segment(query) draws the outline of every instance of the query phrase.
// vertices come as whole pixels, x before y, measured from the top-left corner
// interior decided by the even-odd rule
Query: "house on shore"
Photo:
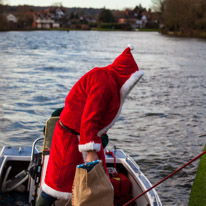
[[[7,17],[6,17],[8,22],[13,23],[17,23],[18,21],[16,17],[12,14],[8,14]]]
[[[57,22],[50,17],[48,16],[38,16],[36,17],[35,18],[33,23],[33,27],[39,29],[45,29],[56,28],[60,28],[60,24],[61,23]]]
[[[60,23],[60,19],[65,15],[63,11],[59,8],[53,8],[49,9],[39,12],[38,13],[34,15],[33,28],[42,29],[60,28],[61,27]]]
[[[8,28],[17,29],[18,25],[16,24],[18,24],[18,20],[16,16],[13,14],[9,14],[5,16],[7,21],[7,24]]]
[[[135,10],[130,10],[126,9],[124,13],[124,17],[122,17],[118,19],[118,23],[123,24],[130,24],[134,30],[135,29],[150,28],[158,27],[157,22],[155,14],[154,16],[150,9],[148,11],[146,10],[141,11],[138,9],[134,11]]]

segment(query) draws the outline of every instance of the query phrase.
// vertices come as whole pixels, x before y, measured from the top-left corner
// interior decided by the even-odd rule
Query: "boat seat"
[[[42,185],[44,181],[46,172],[46,170],[49,158],[51,146],[53,135],[55,127],[56,124],[59,119],[59,116],[54,116],[56,117],[51,117],[47,120],[45,128],[45,134],[43,148],[42,153],[43,151],[43,161],[42,165],[41,180],[40,185]],[[30,200],[32,198],[32,194],[31,192],[31,196]],[[40,192],[39,193],[40,195]]]
[[[50,151],[52,140],[54,129],[56,124],[59,119],[59,116],[55,117],[57,116],[53,117],[51,117],[51,118],[47,120],[45,128],[45,135],[43,148],[43,152]]]

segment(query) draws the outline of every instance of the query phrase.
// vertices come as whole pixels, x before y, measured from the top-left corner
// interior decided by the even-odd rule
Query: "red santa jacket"
[[[143,74],[143,72],[139,70],[137,65],[132,55],[129,46],[111,65],[101,68],[95,68],[87,73],[76,83],[67,96],[65,103],[65,107],[61,114],[60,118],[63,123],[64,124],[69,127],[80,133],[79,152],[85,151],[92,150],[100,151],[101,147],[101,135],[107,132],[112,126],[118,118],[121,111],[122,105],[127,95]]]
[[[129,46],[120,56],[116,58],[112,64],[101,68],[94,68],[83,76],[73,87],[66,98],[65,102],[65,106],[60,116],[61,122],[66,126],[80,133],[80,138],[64,129],[58,122],[55,128],[52,143],[48,165],[46,171],[45,182],[43,182],[42,187],[43,191],[59,199],[68,199],[71,195],[72,186],[75,173],[76,165],[82,163],[84,158],[83,158],[82,154],[90,150],[95,150],[98,152],[98,156],[104,161],[104,154],[100,136],[108,131],[118,118],[125,98],[130,91],[142,76],[143,72],[139,71],[138,67],[132,55]]]

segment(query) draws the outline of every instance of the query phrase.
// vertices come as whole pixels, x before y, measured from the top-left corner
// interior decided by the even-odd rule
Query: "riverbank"
[[[206,39],[206,31],[195,32],[191,34],[185,34],[180,32],[176,32],[170,31],[164,32],[159,29],[140,29],[130,30],[126,30],[111,28],[105,28],[93,27],[95,28],[87,29],[80,29],[66,28],[62,28],[40,29],[32,29],[34,28],[28,29],[22,29],[4,30],[0,31],[1,32],[18,31],[54,31],[68,31],[66,32],[73,31],[112,31],[110,32],[119,31],[142,32],[158,32],[164,35],[172,37],[178,37],[195,38]]]
[[[189,203],[189,206],[206,206],[206,154],[204,154],[201,158],[196,175],[196,177],[192,187]],[[206,151],[206,147],[205,145],[204,151]]]
[[[171,31],[166,31],[168,32],[161,31],[162,34],[165,35],[177,37],[182,37],[195,38],[199,38],[206,39],[206,31],[193,31],[186,33],[185,33],[178,31],[177,32]]]
[[[105,28],[93,27],[95,28],[87,29],[81,29],[65,28],[54,28],[46,29],[48,28],[42,29],[33,29],[35,28],[27,29],[21,29],[5,30],[0,30],[0,32],[18,31],[129,31],[134,32],[138,31],[142,32],[140,31],[149,32],[160,32],[160,30],[158,29],[140,29],[130,30],[126,30],[111,28]]]

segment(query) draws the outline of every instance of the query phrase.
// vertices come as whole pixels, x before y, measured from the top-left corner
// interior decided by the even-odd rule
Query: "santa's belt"
[[[61,121],[60,119],[59,121],[60,125],[66,130],[72,133],[72,134],[79,135],[81,134],[72,129],[64,125]]]

